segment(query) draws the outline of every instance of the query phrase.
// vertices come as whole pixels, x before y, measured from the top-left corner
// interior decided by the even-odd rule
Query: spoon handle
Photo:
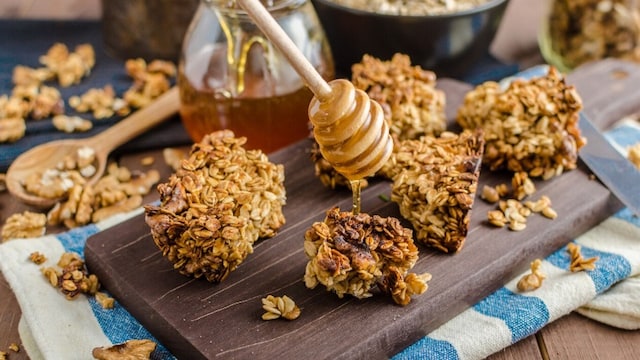
[[[103,151],[107,153],[164,121],[179,111],[180,105],[180,101],[178,87],[174,86],[148,105],[136,111],[129,116],[95,136],[90,140],[97,153]]]

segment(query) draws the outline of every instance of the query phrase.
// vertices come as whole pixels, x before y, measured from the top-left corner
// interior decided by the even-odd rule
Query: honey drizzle
[[[361,180],[359,179],[357,180],[350,180],[350,182],[352,193],[352,211],[353,215],[357,215],[360,213],[361,209]]]

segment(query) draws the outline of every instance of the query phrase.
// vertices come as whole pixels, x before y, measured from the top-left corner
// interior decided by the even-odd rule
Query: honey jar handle
[[[329,99],[332,91],[330,86],[306,58],[275,20],[259,0],[237,0],[237,3],[243,8],[271,42],[278,48],[305,82],[308,88],[313,92],[316,97],[322,101]]]

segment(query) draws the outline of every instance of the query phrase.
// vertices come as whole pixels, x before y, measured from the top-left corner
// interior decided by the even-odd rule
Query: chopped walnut
[[[541,272],[540,267],[543,262],[539,259],[535,259],[530,265],[531,272],[525,275],[518,281],[517,285],[517,289],[522,292],[532,291],[540,287],[543,281],[547,277]]]
[[[95,54],[93,48],[90,44],[83,44],[76,46],[73,52],[70,52],[66,45],[61,43],[55,43],[47,52],[39,58],[40,63],[52,72],[58,80],[60,86],[67,87],[79,83],[82,78],[89,75],[95,63]]]
[[[528,80],[516,79],[503,91],[497,82],[485,82],[465,95],[464,104],[458,109],[457,122],[465,129],[484,128],[486,141],[483,161],[492,171],[503,167],[514,172],[526,172],[529,176],[547,179],[577,167],[578,150],[586,143],[586,139],[581,136],[578,123],[582,102],[575,88],[566,84],[564,78],[554,67],[550,67],[548,75]]]
[[[111,297],[105,293],[97,291],[95,294],[96,301],[100,304],[102,308],[107,309],[111,309],[113,308],[115,304],[115,300]]]
[[[61,256],[57,264],[60,270],[53,267],[42,268],[41,271],[43,275],[49,282],[52,286],[58,289],[65,295],[66,299],[71,300],[75,299],[81,293],[92,295],[97,293],[100,286],[97,276],[93,274],[89,274],[84,262],[77,253],[70,252],[64,252]]]
[[[61,131],[68,133],[81,132],[85,132],[93,128],[93,124],[90,120],[84,119],[78,116],[57,115],[53,117],[52,122],[55,128]]]
[[[261,299],[262,307],[266,312],[262,316],[262,320],[273,320],[281,317],[291,321],[298,318],[301,312],[299,308],[291,298],[285,295],[281,297],[276,297],[272,295],[268,295],[267,297]]]
[[[0,118],[0,143],[13,142],[19,140],[25,136],[26,128],[26,124],[24,118],[18,117],[12,118]]]
[[[595,264],[599,257],[594,257],[586,259],[583,258],[581,252],[581,246],[574,243],[569,243],[567,246],[567,251],[570,256],[570,272],[576,272],[590,270],[594,270],[596,266]]]
[[[13,352],[18,353],[20,350],[20,348],[18,344],[16,343],[11,343],[9,346],[9,350]]]
[[[125,62],[125,68],[128,74],[133,78],[134,82],[130,88],[124,93],[123,98],[126,103],[134,108],[140,108],[146,106],[154,99],[169,89],[170,85],[169,79],[176,75],[176,69],[173,63],[161,60],[155,60],[147,65],[146,60],[139,58],[134,59],[130,59]]]
[[[400,305],[408,304],[412,295],[426,291],[428,276],[417,276],[407,273],[414,265],[418,258],[418,250],[413,241],[411,230],[403,227],[399,220],[393,217],[385,218],[375,215],[371,216],[365,213],[354,214],[350,212],[341,212],[337,207],[327,211],[324,222],[315,222],[305,233],[304,250],[309,260],[307,264],[304,277],[305,285],[309,288],[314,288],[320,283],[330,291],[335,292],[341,299],[346,293],[358,298],[366,298],[372,296],[371,290],[375,287],[392,296],[393,300]]]
[[[390,199],[399,205],[401,215],[411,222],[416,233],[416,239],[421,242],[444,252],[456,252],[462,248],[467,234],[470,218],[470,213],[476,193],[481,162],[483,145],[482,131],[465,131],[460,134],[445,132],[439,138],[426,136],[418,140],[405,140],[399,144],[390,161],[383,167],[382,172],[394,180]]]
[[[140,340],[129,340],[123,343],[117,344],[107,347],[97,347],[92,350],[92,355],[95,359],[102,360],[143,360],[150,359],[152,354],[156,348],[157,345],[154,341],[146,339]]]
[[[189,156],[167,182],[157,185],[161,202],[159,206],[145,205],[145,221],[151,229],[151,234],[156,245],[180,273],[198,278],[203,277],[212,282],[222,282],[253,250],[253,243],[260,238],[272,237],[285,222],[282,208],[286,201],[284,182],[284,166],[271,163],[266,155],[259,150],[245,150],[246,137],[237,138],[229,130],[211,133],[192,146]]]
[[[115,114],[122,116],[129,114],[131,110],[123,99],[117,98],[114,90],[111,85],[106,85],[102,88],[93,88],[88,90],[83,94],[79,96],[73,96],[69,98],[69,105],[77,111],[80,112],[91,112],[94,118],[98,119],[102,119],[111,117]]]
[[[638,142],[630,147],[628,153],[628,158],[640,171],[640,142]]]
[[[44,235],[46,230],[46,215],[29,211],[23,211],[25,212],[13,214],[7,218],[5,224],[3,225],[1,233],[3,242],[13,239],[22,238],[29,238],[38,237]]]
[[[45,255],[41,253],[36,251],[36,252],[31,253],[29,257],[29,260],[38,265],[44,263],[47,259]]]

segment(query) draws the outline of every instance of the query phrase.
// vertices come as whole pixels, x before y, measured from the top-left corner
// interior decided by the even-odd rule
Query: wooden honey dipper
[[[310,120],[314,127],[314,136],[320,147],[320,151],[325,159],[340,173],[350,181],[353,193],[353,213],[360,212],[360,180],[376,173],[390,157],[393,149],[393,143],[381,106],[360,89],[356,89],[352,83],[344,79],[331,80],[328,84],[304,56],[293,42],[258,0],[235,0],[244,9],[272,43],[279,49],[306,83],[315,96],[311,101],[308,112]]]

